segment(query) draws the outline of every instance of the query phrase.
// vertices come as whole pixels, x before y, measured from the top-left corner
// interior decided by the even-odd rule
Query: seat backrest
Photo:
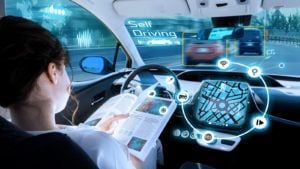
[[[11,123],[7,121],[7,120],[0,116],[0,149],[5,148],[16,143],[17,142],[27,138],[31,137],[31,135],[25,132],[24,132]]]
[[[84,151],[65,134],[55,132],[33,136],[21,130],[6,120],[1,117],[0,118],[0,168],[5,168],[2,166],[7,166],[7,168],[13,168],[48,169],[64,169],[68,168],[77,169],[81,168],[88,169],[96,169],[98,168],[95,164]]]

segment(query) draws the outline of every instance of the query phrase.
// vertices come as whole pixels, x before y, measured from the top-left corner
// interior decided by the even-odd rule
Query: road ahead
[[[244,56],[240,56],[232,55],[227,57],[232,61],[244,64],[248,66],[258,66],[262,68],[263,73],[295,75],[300,76],[300,69],[298,68],[300,64],[300,47],[293,45],[281,44],[277,44],[273,42],[267,42],[266,45],[266,51],[264,56],[256,56],[252,55]],[[182,46],[144,46],[138,48],[142,57],[146,63],[152,63],[159,64],[170,67],[182,66]],[[79,62],[84,56],[91,55],[99,55],[107,57],[110,60],[112,60],[114,53],[114,48],[104,48],[100,49],[90,49],[74,50],[70,50],[69,53],[71,57],[71,62],[75,76],[75,80],[82,80],[94,78],[95,75],[87,74],[82,72],[79,66]],[[121,53],[118,60],[119,66],[125,60],[125,56]],[[241,69],[237,66],[232,68],[235,70],[239,70]],[[201,69],[201,66],[198,67]]]

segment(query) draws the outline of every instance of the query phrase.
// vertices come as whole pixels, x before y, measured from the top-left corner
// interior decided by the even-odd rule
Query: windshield
[[[244,71],[243,65],[250,67],[255,66],[259,67],[264,74],[275,74],[293,76],[299,76],[300,71],[297,67],[300,63],[300,58],[297,53],[300,53],[300,14],[297,8],[281,8],[279,9],[265,10],[251,17],[251,21],[249,25],[239,25],[243,30],[243,36],[236,38],[227,38],[232,36],[234,27],[214,27],[211,18],[173,17],[157,18],[128,18],[125,23],[128,30],[135,43],[142,58],[146,64],[158,64],[167,66],[170,68],[182,68],[213,69],[224,71],[217,68],[216,64],[220,59],[225,58],[237,64],[233,64],[225,71]]]

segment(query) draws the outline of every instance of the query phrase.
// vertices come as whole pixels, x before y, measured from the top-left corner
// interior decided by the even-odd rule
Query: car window
[[[260,32],[259,30],[245,30],[242,38],[240,39],[246,39],[244,40],[249,39],[259,39],[261,37]]]
[[[297,67],[300,63],[300,58],[296,54],[300,52],[300,33],[299,29],[300,17],[299,8],[280,8],[276,9],[266,9],[252,16],[249,25],[236,25],[243,28],[244,32],[244,36],[234,39],[225,37],[231,33],[232,29],[221,29],[218,27],[214,27],[210,18],[178,17],[171,17],[153,18],[149,17],[129,18],[126,20],[125,24],[135,43],[141,56],[146,64],[158,64],[167,66],[171,68],[215,69],[219,71],[223,71],[217,65],[218,60],[225,58],[237,64],[232,65],[224,71],[232,71],[245,72],[245,68],[241,64],[249,67],[254,66],[258,66],[264,74],[275,74],[291,76],[299,76],[300,74]]]
[[[55,35],[56,35],[66,48],[70,57],[71,63],[71,67],[67,68],[69,75],[73,77],[73,81],[80,82],[99,78],[104,75],[97,75],[83,72],[80,68],[79,63],[82,58],[86,56],[102,56],[107,58],[112,64],[114,56],[116,43],[116,39],[103,23],[98,20],[95,16],[76,4],[68,0],[53,0],[49,1],[41,0],[5,0],[5,15],[21,16],[37,22],[49,30]],[[119,50],[119,54],[116,66],[116,70],[124,68],[126,59],[122,50]]]

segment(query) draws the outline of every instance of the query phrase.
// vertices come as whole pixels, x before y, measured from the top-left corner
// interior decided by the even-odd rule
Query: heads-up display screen
[[[217,80],[204,80],[200,89],[198,97],[196,100],[194,119],[198,124],[214,127],[220,127],[229,129],[233,129],[240,128],[245,122],[246,117],[249,109],[250,99],[250,92],[248,84],[249,83],[233,81]]]

